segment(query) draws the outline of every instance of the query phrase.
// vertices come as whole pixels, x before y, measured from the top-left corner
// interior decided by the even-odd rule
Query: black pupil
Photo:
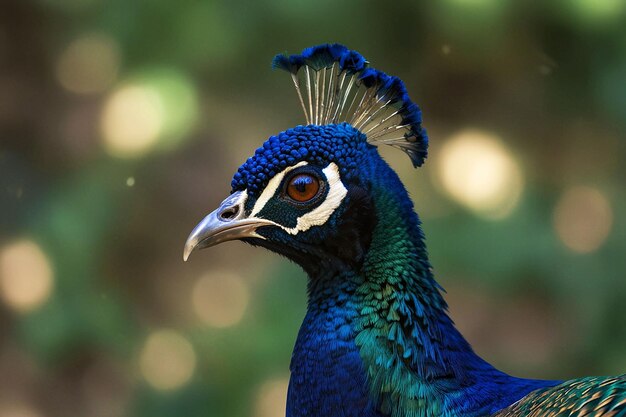
[[[293,180],[292,185],[295,189],[298,192],[303,194],[307,191],[307,187],[313,184],[314,180],[311,176],[305,175],[300,175]]]

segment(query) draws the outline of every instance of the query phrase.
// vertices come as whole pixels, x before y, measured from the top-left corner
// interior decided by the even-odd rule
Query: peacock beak
[[[186,261],[192,252],[196,249],[201,249],[213,246],[226,241],[235,240],[249,237],[264,238],[256,233],[257,227],[275,225],[275,222],[265,219],[253,217],[246,217],[244,207],[247,197],[246,190],[233,193],[221,203],[219,207],[208,215],[193,229],[186,242],[184,249],[183,260]]]

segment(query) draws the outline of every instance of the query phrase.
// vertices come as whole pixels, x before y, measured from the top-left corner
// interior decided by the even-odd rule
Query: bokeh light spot
[[[140,359],[140,368],[143,375],[147,382],[156,389],[165,391],[179,388],[187,383],[193,374],[196,364],[196,356],[193,348],[190,342],[181,335],[176,332],[168,330],[161,330],[153,333],[148,337],[141,352]]]
[[[56,75],[61,85],[71,92],[83,94],[102,92],[112,85],[118,74],[120,63],[119,45],[108,35],[94,33],[85,35],[71,42],[61,54],[58,60],[56,68]]]
[[[580,18],[589,22],[596,22],[609,20],[617,18],[624,11],[626,4],[623,0],[570,0],[570,3],[575,12],[579,15]]]
[[[198,115],[197,93],[191,82],[180,72],[169,69],[154,69],[137,75],[121,86],[108,97],[101,115],[101,132],[106,151],[112,156],[124,158],[132,158],[141,156],[154,149],[170,150],[179,145],[195,125]]]
[[[492,219],[501,219],[510,214],[517,204],[523,190],[523,176],[519,165],[512,155],[499,138],[491,134],[476,130],[466,130],[455,135],[444,144],[436,161],[436,170],[438,179],[446,194],[454,200],[481,216]]]
[[[163,128],[164,109],[158,93],[152,89],[137,85],[130,85],[117,90],[108,100],[105,106],[102,118],[102,133],[106,149],[111,155],[121,157],[135,157],[143,154],[155,145]]]
[[[7,245],[0,250],[0,295],[5,303],[11,308],[18,312],[23,313],[34,310],[40,306],[50,297],[53,287],[53,272],[49,259],[39,246],[35,242],[28,240],[20,240]]]
[[[596,189],[585,186],[575,186],[565,191],[559,200],[554,211],[554,227],[559,238],[566,247],[577,253],[589,253],[595,251],[603,244],[610,233],[613,221],[613,214],[610,202],[603,193]]]
[[[256,417],[272,417],[283,416],[285,413],[288,385],[289,383],[288,378],[281,378],[279,379],[272,379],[265,382],[261,385],[257,391],[254,416]]]
[[[135,178],[131,176],[132,177],[128,177],[126,181],[126,185],[129,187],[133,187],[135,184]]]
[[[205,275],[198,279],[194,286],[192,293],[192,302],[194,310],[198,317],[204,322],[212,327],[223,328],[235,325],[241,321],[246,310],[249,300],[249,291],[245,281],[240,276],[228,271],[216,272]]]

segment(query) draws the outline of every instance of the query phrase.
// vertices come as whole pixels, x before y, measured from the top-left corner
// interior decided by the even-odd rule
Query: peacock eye
[[[320,188],[319,180],[314,175],[303,173],[305,174],[299,174],[290,179],[286,189],[287,195],[292,199],[298,202],[306,202],[314,198],[317,194]]]

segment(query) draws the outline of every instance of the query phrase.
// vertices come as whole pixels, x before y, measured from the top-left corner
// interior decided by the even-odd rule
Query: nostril
[[[221,220],[231,220],[236,217],[239,212],[239,206],[234,206],[228,208],[221,212],[219,216]]]

